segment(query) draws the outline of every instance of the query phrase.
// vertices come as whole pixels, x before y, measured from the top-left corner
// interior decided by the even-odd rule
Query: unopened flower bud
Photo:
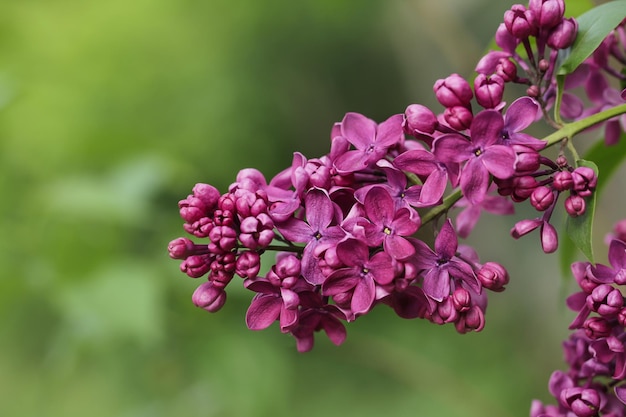
[[[580,196],[585,197],[592,195],[595,188],[597,184],[597,176],[595,172],[592,168],[586,167],[577,167],[572,173],[572,178],[574,182],[573,190],[577,192]]]
[[[556,190],[560,192],[570,190],[573,186],[574,182],[571,173],[568,171],[560,171],[555,173],[553,177],[553,186]]]
[[[572,45],[577,36],[578,28],[578,22],[573,18],[562,19],[558,25],[551,30],[546,42],[552,49],[565,49]]]
[[[501,103],[504,90],[504,82],[503,78],[496,74],[489,76],[479,73],[474,82],[474,87],[477,103],[487,109],[493,109]]]
[[[586,209],[586,203],[584,198],[579,195],[573,194],[568,197],[565,201],[564,205],[567,212],[571,217],[577,217],[585,213]]]
[[[592,339],[607,337],[611,334],[612,328],[611,324],[604,318],[595,316],[587,318],[583,324],[583,327],[587,336]]]
[[[209,281],[200,285],[194,292],[192,296],[192,302],[197,306],[211,312],[216,312],[223,306],[226,300],[226,294],[223,288],[219,288],[213,284],[214,283]]]
[[[516,79],[517,75],[517,68],[516,64],[511,61],[510,59],[506,58],[501,58],[498,63],[496,67],[496,74],[500,76],[505,82],[510,82]]]
[[[187,238],[182,237],[173,240],[168,244],[168,248],[169,256],[174,259],[184,259],[192,255],[196,254],[200,254],[207,251],[207,245],[195,245],[191,240]]]
[[[235,268],[235,273],[243,278],[248,278],[252,279],[256,277],[259,273],[261,264],[260,259],[260,254],[254,251],[245,251],[237,257]]]
[[[517,202],[520,202],[525,200],[531,196],[533,191],[538,185],[537,181],[534,177],[530,176],[523,176],[519,177],[515,177],[513,182],[514,186],[514,190],[512,194],[512,199]]]
[[[470,331],[480,331],[484,328],[485,322],[484,313],[480,307],[474,304],[469,310],[462,314],[459,320],[455,324],[456,330],[460,333],[466,333]]]
[[[599,394],[596,390],[589,388],[586,389],[581,387],[570,387],[561,391],[560,396],[560,400],[563,404],[568,406],[577,417],[590,417],[597,416],[597,414],[601,404],[601,398]]]
[[[557,25],[563,18],[565,8],[565,4],[563,0],[529,0],[529,9],[534,13],[537,23],[540,28],[551,28]]]
[[[530,197],[531,204],[536,210],[540,211],[544,211],[548,209],[554,203],[555,199],[555,195],[553,191],[549,187],[545,186],[541,186],[534,189]]]
[[[511,35],[519,39],[524,39],[536,34],[537,31],[534,13],[530,10],[527,10],[522,4],[516,4],[504,13],[504,24]]]
[[[457,106],[468,107],[473,96],[472,90],[468,82],[464,78],[457,74],[452,74],[446,78],[437,80],[434,85],[433,89],[437,99],[444,107],[453,107]]]
[[[180,270],[187,275],[192,278],[196,278],[200,277],[205,274],[210,270],[211,258],[209,255],[193,255],[188,257],[182,262],[180,266]]]
[[[549,61],[548,61],[545,59],[541,59],[538,64],[538,68],[540,72],[544,73],[549,69],[550,65]]]
[[[558,247],[558,235],[556,230],[553,225],[547,222],[543,222],[541,230],[541,238],[542,250],[546,253],[552,253],[556,251]]]
[[[540,92],[539,87],[535,85],[531,85],[531,86],[527,88],[526,93],[529,97],[536,98],[539,96]]]
[[[619,313],[623,306],[623,296],[619,290],[608,284],[602,284],[594,288],[591,294],[586,299],[587,306],[593,311],[597,312],[602,316],[606,318],[613,317]]]
[[[613,229],[613,232],[616,239],[626,242],[626,219],[624,219],[615,224],[615,225]]]
[[[500,292],[504,290],[504,286],[509,283],[509,275],[505,268],[501,264],[494,262],[486,262],[477,273],[477,277],[483,286],[484,287],[495,292]]]
[[[210,209],[216,208],[220,196],[220,192],[214,187],[208,184],[201,183],[197,183],[193,188],[193,195],[198,198]]]
[[[416,104],[411,104],[405,109],[403,126],[405,133],[412,135],[416,133],[433,134],[438,123],[436,115],[428,108],[422,105]]]
[[[515,169],[517,174],[520,175],[526,173],[530,174],[534,172],[539,169],[540,165],[540,161],[541,155],[534,149],[527,146],[515,144],[516,145],[512,145],[513,150],[515,151],[517,156],[515,164]]]
[[[456,106],[454,107],[448,107],[444,112],[444,119],[453,129],[461,131],[469,128],[473,119],[473,114],[468,108],[460,106]]]
[[[451,296],[453,304],[456,310],[461,313],[467,311],[471,306],[471,296],[468,290],[461,287],[456,288]]]
[[[437,306],[436,313],[435,317],[431,318],[435,323],[440,324],[453,322],[457,320],[459,315],[458,310],[455,308],[454,303],[451,297],[445,297]]]

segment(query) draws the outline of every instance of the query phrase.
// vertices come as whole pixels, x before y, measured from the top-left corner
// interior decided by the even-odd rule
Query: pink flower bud
[[[483,74],[479,74],[475,79],[474,86],[475,93],[478,104],[487,109],[492,109],[496,107],[501,103],[504,90],[504,80],[500,76],[495,74],[490,76],[487,76]]]
[[[566,191],[572,188],[574,183],[572,177],[571,173],[568,171],[560,171],[555,173],[553,179],[553,187],[558,191]]]
[[[594,339],[610,336],[612,330],[612,326],[610,324],[605,318],[601,317],[593,316],[595,317],[590,317],[583,322],[583,326],[585,333],[589,338]]]
[[[512,195],[512,199],[516,202],[520,202],[525,200],[530,197],[535,188],[538,186],[537,180],[531,176],[523,176],[519,177],[515,177],[513,182],[514,188]]]
[[[482,285],[486,288],[495,292],[500,292],[504,290],[504,286],[509,283],[509,275],[506,269],[498,263],[494,262],[486,262],[477,273],[477,276]]]
[[[536,22],[534,13],[530,10],[527,10],[522,4],[516,4],[504,13],[504,23],[509,33],[516,38],[520,39],[524,39],[530,36],[534,36],[537,32]]]
[[[500,76],[505,82],[510,82],[516,79],[517,75],[517,68],[516,64],[511,61],[510,59],[506,58],[501,58],[498,63],[496,67],[496,74]]]
[[[471,296],[468,290],[461,287],[457,287],[454,291],[451,297],[453,304],[455,309],[461,313],[469,310],[471,306]]]
[[[542,250],[546,253],[552,253],[556,251],[558,247],[558,235],[556,229],[551,224],[547,222],[543,222],[541,230],[541,238]]]
[[[194,292],[192,296],[192,301],[196,306],[204,309],[210,312],[216,312],[223,306],[226,300],[226,294],[223,288],[219,288],[215,286],[209,281],[200,285]]]
[[[453,129],[461,131],[469,128],[473,119],[473,114],[468,108],[460,106],[446,108],[444,112],[444,119]]]
[[[533,173],[539,169],[540,165],[540,160],[541,156],[536,150],[531,148],[527,146],[515,144],[516,145],[512,145],[513,150],[515,151],[517,156],[515,164],[515,170],[518,175],[526,173],[528,174]]]
[[[555,199],[555,195],[553,191],[549,187],[545,186],[541,186],[534,189],[531,195],[530,200],[531,204],[536,210],[540,211],[544,211],[548,209],[554,203]]]
[[[601,398],[597,391],[591,388],[587,389],[580,387],[571,387],[563,390],[560,394],[559,399],[563,404],[568,406],[577,417],[590,417],[597,416],[601,403]]]
[[[181,237],[171,241],[168,245],[169,256],[174,259],[184,259],[191,254],[195,246],[193,242],[190,239]]]
[[[565,8],[565,4],[563,0],[530,0],[529,4],[529,8],[535,15],[537,23],[540,28],[551,28],[557,25],[563,18]]]
[[[411,104],[405,109],[403,126],[404,130],[407,134],[413,135],[416,133],[433,134],[438,123],[436,115],[428,108],[422,105],[416,104]]]
[[[444,107],[453,107],[457,106],[468,107],[473,96],[472,90],[468,82],[464,78],[457,74],[453,74],[444,79],[440,79],[436,81],[433,88],[437,99]]]
[[[573,194],[568,197],[565,201],[564,205],[567,212],[571,217],[577,217],[585,213],[586,209],[586,203],[584,198],[579,195]]]
[[[580,196],[585,197],[592,195],[593,191],[597,184],[597,177],[593,169],[588,167],[580,167],[575,169],[572,173],[572,178],[574,182],[574,186],[573,188]]]
[[[573,18],[567,18],[569,19],[564,19],[555,27],[551,31],[546,42],[551,48],[558,49],[565,49],[572,45],[577,36],[578,28],[578,22]]]
[[[243,278],[248,278],[253,279],[258,275],[260,268],[261,264],[260,260],[260,256],[257,252],[251,251],[245,251],[239,255],[236,261],[235,272],[238,275]]]
[[[187,275],[192,278],[197,278],[207,273],[210,269],[211,258],[207,255],[193,255],[188,257],[182,262],[180,266],[180,270]]]

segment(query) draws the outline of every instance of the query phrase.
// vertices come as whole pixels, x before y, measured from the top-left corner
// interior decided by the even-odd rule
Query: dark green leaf
[[[571,73],[588,57],[589,57],[602,41],[624,18],[626,9],[626,0],[618,0],[603,4],[590,10],[577,18],[579,27],[578,35],[567,58],[562,64],[557,73],[562,75]]]
[[[595,161],[600,165],[600,169],[602,176],[599,180],[594,194],[596,199],[600,196],[603,189],[609,183],[610,179],[617,169],[626,158],[626,133],[623,133],[618,144],[611,146],[606,146],[603,140],[598,141],[587,153],[583,159],[587,161]],[[577,247],[572,240],[567,239],[561,242],[559,253],[560,253],[560,263],[563,276],[568,278],[571,263],[575,260]]]
[[[595,206],[597,199],[597,194],[595,191],[590,197],[586,198],[586,209],[584,214],[577,217],[568,217],[566,223],[566,231],[569,237],[577,248],[583,253],[590,262],[594,263],[592,235],[592,229],[595,211]],[[595,163],[587,160],[578,160],[576,166],[583,166],[592,168],[598,176],[598,168]]]

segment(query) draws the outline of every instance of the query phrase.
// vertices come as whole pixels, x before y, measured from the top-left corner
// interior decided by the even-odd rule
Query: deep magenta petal
[[[392,198],[387,190],[382,187],[372,187],[365,197],[364,203],[366,215],[370,221],[378,226],[388,226],[393,218],[395,210],[395,206]]]
[[[331,342],[337,346],[341,345],[345,341],[346,337],[346,330],[344,325],[337,319],[329,315],[328,315],[322,319],[320,324],[324,330]]]
[[[371,308],[375,298],[375,284],[372,278],[366,276],[359,280],[356,286],[355,286],[351,302],[351,309],[354,314],[359,314],[366,313]]]
[[[338,172],[342,173],[346,173],[358,171],[367,168],[369,165],[369,156],[362,151],[358,150],[352,150],[345,153],[338,157],[334,164]]]
[[[384,240],[384,250],[390,254],[394,259],[402,260],[407,258],[411,256],[415,253],[415,249],[407,240],[400,236],[393,236]],[[382,285],[384,283],[378,282]]]
[[[423,184],[420,194],[420,205],[427,206],[436,204],[440,201],[444,194],[448,183],[448,176],[447,171],[437,168],[430,174]]]
[[[439,257],[447,260],[451,259],[455,256],[458,246],[458,239],[455,231],[453,227],[450,219],[447,219],[441,228],[441,229],[435,240],[435,251]]]
[[[378,125],[375,142],[378,146],[387,148],[397,144],[403,139],[403,131],[402,126],[403,118],[403,114],[397,114],[390,117],[386,120]]]
[[[517,99],[508,108],[504,117],[504,129],[510,132],[518,132],[526,128],[536,121],[541,117],[541,108],[537,101],[529,97],[525,96]]]
[[[461,188],[465,197],[473,204],[479,204],[484,198],[488,188],[489,182],[489,173],[487,169],[479,158],[471,158],[465,166],[461,175]]]
[[[473,144],[458,134],[447,134],[439,137],[433,142],[433,152],[438,159],[444,162],[461,163],[468,159],[472,154]]]
[[[484,110],[475,116],[470,127],[471,139],[472,144],[483,147],[487,147],[496,143],[501,136],[504,124],[503,118],[499,111],[493,110]]]
[[[276,227],[283,237],[292,242],[302,243],[309,242],[313,237],[313,231],[310,226],[304,221],[291,217],[286,220],[286,221],[276,224]]]
[[[359,113],[350,112],[345,115],[341,123],[341,133],[348,141],[358,149],[364,149],[374,142],[376,136],[377,124],[372,120]]]
[[[626,268],[626,243],[616,239],[612,240],[610,245],[609,250],[608,258],[611,265],[614,269],[618,270]]]
[[[511,177],[515,174],[516,153],[510,147],[502,145],[493,145],[484,151],[480,157],[484,165],[493,176],[500,179],[507,179]]]
[[[246,313],[246,323],[248,328],[252,330],[260,330],[269,327],[279,316],[283,304],[281,299],[274,295],[262,295],[254,297]]]
[[[305,198],[306,216],[307,220],[313,231],[319,231],[326,228],[332,221],[334,214],[334,208],[329,196],[326,192],[320,189],[311,189]]]
[[[331,274],[322,285],[322,293],[325,295],[330,296],[347,292],[353,289],[361,278],[357,276],[354,270],[350,268],[346,268],[335,271]]]
[[[447,270],[444,268],[434,268],[429,270],[424,277],[423,290],[426,295],[437,301],[442,301],[444,297],[448,296],[450,293],[450,279]]]

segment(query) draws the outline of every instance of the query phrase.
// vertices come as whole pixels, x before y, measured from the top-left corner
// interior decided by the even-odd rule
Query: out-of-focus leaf
[[[626,158],[626,134],[622,134],[619,143],[613,146],[606,146],[603,140],[599,140],[584,156],[584,160],[597,162],[600,166],[593,169],[602,171],[602,177],[598,181],[594,195],[594,206],[604,187],[609,183],[610,179],[617,169]],[[564,239],[560,246],[560,264],[563,277],[569,277],[570,273],[570,266],[576,257],[576,247],[573,241],[568,239]],[[570,220],[572,219],[568,219],[568,228]]]
[[[596,7],[588,11],[577,18],[578,24],[578,34],[576,40],[572,46],[569,55],[562,64],[557,73],[560,75],[565,75],[571,73],[588,57],[589,57],[607,35],[623,20],[626,8],[626,0],[617,0]]]

